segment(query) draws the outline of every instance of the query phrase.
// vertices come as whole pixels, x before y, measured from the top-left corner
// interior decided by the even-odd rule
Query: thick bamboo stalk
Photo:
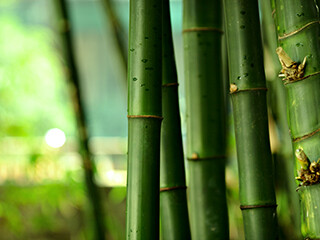
[[[225,169],[226,152],[225,121],[225,105],[222,68],[222,21],[222,1],[193,0],[183,0],[183,7],[184,68],[185,68],[187,118],[187,153],[189,172],[190,219],[192,238],[204,240],[209,239],[229,239],[228,215],[226,200]]]
[[[104,210],[99,190],[94,180],[94,164],[88,144],[89,137],[87,130],[87,125],[83,100],[81,93],[81,88],[80,79],[73,49],[73,39],[71,31],[71,25],[66,0],[57,0],[57,7],[61,15],[60,26],[61,35],[65,46],[64,50],[65,56],[65,69],[68,80],[71,95],[78,126],[78,138],[80,150],[80,154],[82,159],[84,171],[86,188],[88,192],[88,196],[93,213],[94,227],[94,239],[101,240],[105,239]]]
[[[160,131],[162,116],[161,102],[162,68],[162,2],[155,0],[130,0],[130,7],[129,57],[128,85],[129,89],[128,108],[128,125],[129,123],[128,150],[127,203],[126,228],[126,239],[159,239],[159,192],[160,166]]]
[[[267,111],[266,96],[266,86],[263,62],[263,51],[261,41],[258,7],[258,0],[225,0],[225,9],[229,64],[230,92],[232,96],[232,101],[234,117],[240,184],[240,200],[244,223],[244,227],[246,239],[277,239],[277,228],[276,205],[273,178],[273,167],[269,139]]]
[[[278,47],[277,52],[283,68],[281,72],[285,86],[287,95],[287,116],[293,145],[293,149],[296,154],[295,163],[296,169],[295,173],[300,182],[301,187],[298,190],[300,196],[301,216],[301,228],[303,237],[310,239],[316,239],[320,238],[320,208],[318,208],[320,191],[319,178],[320,173],[318,169],[320,167],[317,162],[320,157],[320,107],[320,96],[319,92],[320,82],[320,67],[319,63],[320,59],[319,26],[320,20],[319,15],[319,11],[315,1],[311,0],[303,1],[275,0],[275,10],[276,25],[278,33]],[[308,158],[304,160],[300,157],[305,156]]]
[[[163,41],[162,75],[162,108],[164,120],[162,124],[161,135],[160,190],[161,231],[163,240],[186,240],[191,239],[189,223],[188,208],[187,204],[184,161],[183,146],[182,142],[180,116],[178,90],[177,74],[175,61],[171,27],[169,0],[163,0]]]

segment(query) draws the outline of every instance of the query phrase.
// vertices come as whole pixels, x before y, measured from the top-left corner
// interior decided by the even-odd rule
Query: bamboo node
[[[218,28],[208,27],[195,27],[193,28],[184,29],[182,32],[182,33],[195,32],[208,31],[211,32],[209,31],[214,32],[218,32],[223,34],[224,32],[224,31]]]
[[[187,160],[192,161],[200,161],[207,160],[220,159],[224,159],[227,157],[224,155],[209,156],[207,157],[201,157],[196,153],[194,153],[190,156],[192,157],[188,157]]]
[[[293,138],[292,142],[293,140],[293,144],[294,143],[307,139],[320,132],[320,128],[312,132],[303,136],[295,138]]]
[[[282,67],[282,69],[279,74],[279,77],[283,77],[282,81],[289,82],[296,81],[302,78],[303,78],[305,70],[306,61],[307,57],[304,57],[303,62],[299,64],[291,59],[281,46],[275,49]]]
[[[169,191],[183,189],[187,189],[187,187],[185,186],[175,186],[173,187],[166,187],[160,188],[160,192]]]
[[[179,85],[179,83],[166,83],[168,84],[163,84],[162,87],[174,87],[174,86],[178,87]]]
[[[235,84],[231,84],[230,87],[230,94],[235,94],[240,92],[251,91],[267,91],[268,89],[264,87],[256,88],[239,89],[237,87]],[[231,85],[235,85],[236,86],[231,86]],[[237,88],[236,90],[234,89]]]
[[[310,22],[306,24],[300,28],[289,33],[285,34],[281,35],[283,36],[278,36],[278,39],[281,40],[296,34],[312,25],[318,23],[320,23],[320,21],[314,21]]]
[[[243,210],[253,209],[258,208],[276,208],[277,206],[277,204],[266,204],[264,205],[240,205],[240,209]]]
[[[155,115],[127,115],[127,118],[130,118],[128,119],[133,118],[152,118],[156,119],[163,120],[163,117]]]
[[[231,85],[230,83],[230,94],[231,94],[237,91],[238,89],[237,85],[232,83]]]

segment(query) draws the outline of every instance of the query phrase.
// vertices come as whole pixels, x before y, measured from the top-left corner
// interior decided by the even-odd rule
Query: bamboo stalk
[[[197,0],[183,0],[183,23],[185,82],[186,80],[187,132],[187,153],[189,172],[190,219],[192,238],[204,240],[209,239],[229,239],[227,203],[226,199],[225,170],[226,141],[225,132],[225,105],[222,68],[222,14],[221,1]]]
[[[104,240],[105,238],[104,212],[98,187],[94,180],[94,164],[90,150],[88,145],[89,137],[87,129],[87,125],[83,100],[81,93],[81,85],[73,48],[73,39],[71,31],[71,24],[68,12],[68,8],[66,0],[57,0],[57,7],[61,15],[60,23],[61,23],[60,29],[63,41],[65,46],[64,50],[65,58],[65,69],[72,99],[73,106],[76,116],[78,128],[78,138],[83,167],[84,168],[85,182],[88,193],[88,195],[93,213],[94,223],[94,239]]]
[[[299,214],[300,210],[299,202],[299,198],[295,190],[295,180],[291,177],[294,170],[294,163],[292,160],[293,155],[292,152],[292,146],[286,114],[287,110],[286,103],[286,97],[285,88],[278,78],[278,74],[281,69],[281,65],[278,61],[277,53],[273,50],[277,47],[277,34],[274,26],[273,13],[274,13],[270,1],[266,1],[260,0],[260,4],[262,11],[262,22],[264,46],[265,51],[272,57],[274,68],[272,76],[269,82],[269,93],[268,100],[269,100],[273,116],[277,126],[279,141],[279,146],[276,150],[275,162],[276,168],[276,185],[280,187],[277,191],[277,195],[281,195],[281,191],[285,194],[287,201],[279,201],[279,225],[281,230],[281,218],[286,219],[288,214],[287,211],[290,211],[290,221],[287,226],[291,228],[286,232],[288,238],[293,239],[300,239],[300,218]],[[270,63],[265,63],[265,65],[270,64]]]
[[[160,195],[161,231],[163,240],[186,240],[191,239],[189,223],[188,208],[187,204],[184,161],[182,138],[181,133],[180,112],[179,108],[178,87],[177,76],[171,28],[169,0],[163,0],[163,28],[162,73],[162,109],[164,118],[161,131],[161,146],[160,179]]]
[[[241,0],[235,1],[229,0],[225,0],[225,8],[229,67],[230,91],[232,99],[235,127],[236,141],[239,171],[240,185],[240,200],[243,217],[245,234],[246,239],[277,239],[277,223],[275,194],[273,180],[273,170],[269,139],[267,111],[266,96],[266,85],[264,73],[262,47],[260,33],[258,6],[257,0]]]
[[[129,58],[128,83],[129,90],[128,107],[128,122],[129,126],[128,145],[127,206],[126,225],[126,239],[159,239],[159,200],[160,158],[160,131],[162,116],[161,102],[162,68],[162,2],[155,0],[130,0],[130,7]]]
[[[301,214],[301,229],[303,237],[310,239],[316,239],[320,238],[320,210],[317,206],[319,201],[320,192],[319,177],[320,173],[317,169],[320,167],[317,162],[320,156],[320,137],[319,133],[320,125],[320,96],[319,92],[320,82],[320,68],[319,64],[320,58],[319,27],[320,18],[316,1],[311,0],[294,2],[283,0],[275,0],[275,7],[276,11],[275,14],[278,37],[278,47],[277,52],[283,68],[281,72],[285,86],[287,95],[287,106],[288,110],[287,115],[294,151],[296,156],[295,161],[296,176],[300,181],[301,186],[298,190],[300,198]],[[300,157],[306,156],[305,161]]]

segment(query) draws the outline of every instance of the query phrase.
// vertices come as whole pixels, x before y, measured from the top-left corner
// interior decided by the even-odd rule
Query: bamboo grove
[[[186,113],[185,119],[187,132],[185,152],[182,136],[178,89],[178,80],[173,43],[169,0],[130,0],[130,17],[128,59],[128,154],[127,179],[126,240],[141,239],[188,240],[230,239],[229,224],[225,170],[228,158],[227,153],[228,102],[231,101],[234,126],[239,177],[239,194],[245,239],[279,239],[278,217],[281,218],[281,211],[277,209],[275,182],[286,181],[286,192],[293,210],[294,228],[300,228],[303,239],[320,239],[320,57],[319,26],[320,22],[318,0],[276,0],[266,1],[250,0],[183,0],[183,24],[184,78]],[[72,39],[65,0],[58,0],[62,21],[62,39],[65,43],[66,67],[74,97],[74,106],[78,119],[80,144],[86,181],[96,225],[96,239],[104,239],[102,207],[98,189],[93,180],[93,164],[88,147],[85,116],[81,100],[79,79],[72,49]],[[285,170],[281,169],[274,170],[274,162],[270,146],[268,120],[271,111],[274,115],[281,139],[279,154]],[[275,76],[271,84],[266,82],[264,61],[265,45],[272,58]],[[104,1],[105,5],[110,13],[110,1]],[[124,66],[126,66],[126,54],[122,52]],[[123,50],[123,46],[118,41],[118,48]],[[297,200],[298,196],[300,201],[300,212]],[[226,43],[227,56],[223,48]],[[285,174],[281,181],[277,177]],[[229,73],[225,71],[227,64]]]
[[[228,56],[222,56],[222,34],[226,35],[228,54],[229,82],[233,111],[239,172],[240,200],[246,239],[278,239],[278,224],[276,196],[274,185],[274,169],[269,138],[267,100],[267,87],[265,75],[258,0],[223,1],[183,0],[184,75],[185,79],[187,138],[186,150],[190,225],[192,239],[229,239],[225,176],[226,154],[226,112],[223,61]],[[158,219],[161,212],[162,239],[190,239],[183,160],[177,88],[177,81],[170,26],[169,1],[164,1],[161,7],[157,1],[132,0],[130,4],[129,77],[129,140],[128,173],[127,239],[158,239]],[[272,87],[282,108],[274,110],[279,116],[283,139],[289,137],[283,111],[287,111],[287,118],[295,157],[290,159],[289,146],[282,150],[286,161],[294,162],[295,170],[290,169],[291,163],[284,163],[287,167],[288,194],[292,194],[294,187],[291,183],[296,179],[301,209],[301,233],[307,240],[320,238],[319,182],[320,178],[319,129],[319,102],[319,9],[314,0],[302,1],[274,0],[269,4],[261,4],[262,12],[274,18],[279,48],[275,48],[275,41],[268,37],[263,41],[269,44],[273,57],[277,53],[280,62],[273,65],[283,67],[279,73],[286,90],[286,107],[280,78]],[[273,28],[263,28],[265,36],[272,35]],[[159,196],[161,204],[158,212]],[[225,19],[224,30],[222,24]]]

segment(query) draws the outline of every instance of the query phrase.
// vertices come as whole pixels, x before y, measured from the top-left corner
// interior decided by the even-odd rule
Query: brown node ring
[[[182,32],[182,33],[195,32],[207,31],[208,33],[208,31],[211,32],[209,31],[214,32],[218,32],[223,34],[224,32],[224,31],[218,28],[206,27],[193,27],[195,28],[184,29]]]
[[[176,87],[174,86],[178,87],[179,85],[179,83],[168,83],[161,86],[164,87]]]
[[[277,206],[277,204],[267,204],[265,205],[241,205],[240,208],[242,210],[252,209],[259,208],[276,208]]]
[[[187,187],[185,186],[175,186],[173,187],[168,187],[160,188],[160,192],[169,191],[183,189],[187,189]]]
[[[294,138],[293,138],[292,142],[293,140],[293,144],[294,143],[307,139],[320,132],[320,128],[310,133],[300,137]]]
[[[314,21],[310,22],[306,24],[300,28],[296,30],[291,32],[278,37],[279,40],[281,40],[296,34],[312,25],[316,23],[320,23],[320,21]]]
[[[151,118],[156,119],[163,120],[163,117],[155,115],[127,115],[127,119],[128,117],[129,119],[132,118]]]

